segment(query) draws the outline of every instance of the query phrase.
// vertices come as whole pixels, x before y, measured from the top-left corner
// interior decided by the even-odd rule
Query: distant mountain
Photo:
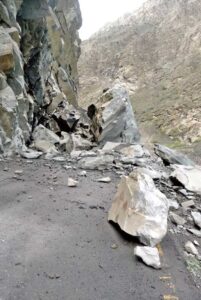
[[[148,0],[142,8],[133,14],[129,14],[106,26],[82,44],[82,54],[79,62],[80,84],[80,103],[85,106],[92,102],[96,102],[98,95],[102,89],[108,87],[117,81],[124,82],[129,89],[133,106],[140,124],[141,130],[150,142],[164,140],[175,146],[189,145],[193,144],[194,149],[200,145],[201,139],[201,0]]]

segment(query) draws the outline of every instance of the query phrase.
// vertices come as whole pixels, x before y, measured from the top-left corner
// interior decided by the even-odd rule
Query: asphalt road
[[[133,256],[133,250],[136,240],[124,235],[114,226],[107,222],[107,213],[112,201],[119,179],[116,175],[108,173],[112,178],[112,183],[108,184],[98,183],[94,180],[103,176],[101,172],[88,172],[86,178],[79,177],[79,186],[75,188],[66,187],[68,175],[76,177],[80,170],[65,170],[61,164],[36,159],[33,164],[29,164],[24,160],[14,160],[9,162],[0,162],[0,300],[155,300],[161,299],[170,300],[201,300],[201,290],[197,289],[189,272],[187,271],[180,246],[174,235],[168,234],[160,246],[160,250],[163,266],[162,270],[155,270],[146,266]],[[20,169],[24,170],[22,175],[15,175],[14,171]],[[115,250],[110,247],[114,243],[118,246]]]

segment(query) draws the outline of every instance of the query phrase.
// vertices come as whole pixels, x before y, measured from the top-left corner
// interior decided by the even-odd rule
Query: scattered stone
[[[78,175],[78,176],[85,177],[87,176],[87,172],[83,170],[84,171],[81,171]]]
[[[110,152],[114,150],[119,146],[123,144],[115,142],[114,142],[106,142],[103,148],[102,147],[102,151],[106,152]]]
[[[109,177],[104,177],[96,180],[97,182],[110,183],[111,182],[111,178]]]
[[[23,174],[23,170],[15,170],[14,174],[15,173],[17,175],[22,175]]]
[[[22,155],[20,156],[27,159],[36,159],[40,157],[43,153],[44,152],[35,151],[31,149],[27,149],[23,151],[22,151],[18,154]]]
[[[108,216],[108,220],[119,224],[120,228],[128,234],[139,237],[141,242],[150,246],[154,246],[162,240],[166,234],[167,230],[167,221],[169,205],[166,196],[159,191],[155,186],[151,177],[146,174],[143,174],[137,171],[133,171],[129,176],[123,176],[121,180],[111,208]]]
[[[164,162],[166,165],[175,164],[187,166],[193,166],[196,164],[192,161],[186,156],[174,150],[162,145],[158,144],[156,144],[154,149],[156,154],[160,157],[161,157]]]
[[[200,245],[198,241],[196,240],[195,240],[192,242],[196,245],[194,246],[199,246]]]
[[[183,226],[186,222],[186,220],[178,215],[172,212],[170,214],[170,218],[173,223],[177,225],[182,225]]]
[[[177,210],[178,208],[179,210],[179,203],[176,201],[168,199],[169,207],[169,208],[173,208]]]
[[[187,242],[186,242],[185,246],[185,250],[189,253],[194,255],[197,256],[199,255],[198,251],[194,244],[190,241],[189,241]]]
[[[70,170],[74,167],[67,165],[62,166],[65,168],[63,169]]]
[[[195,206],[195,202],[193,200],[189,200],[189,201],[182,202],[181,205],[184,209],[189,209],[187,208],[194,207]]]
[[[112,250],[113,249],[117,249],[118,247],[118,245],[114,243],[114,244],[111,245]]]
[[[187,228],[188,231],[193,234],[199,238],[201,238],[201,230],[199,230],[192,228],[188,229],[190,228]]]
[[[60,162],[65,162],[66,160],[66,158],[62,156],[59,156],[51,158],[55,161]]]
[[[171,175],[172,178],[176,178],[187,190],[200,194],[201,194],[201,179],[200,181],[201,175],[201,167],[197,166],[191,167],[193,166],[177,165],[173,165],[174,170],[172,174]]]
[[[187,196],[188,196],[188,192],[184,189],[180,189],[179,191],[182,195]]]
[[[143,262],[147,265],[152,267],[156,269],[160,269],[161,267],[161,265],[159,253],[157,248],[155,246],[155,248],[144,246],[138,246],[134,248],[134,255],[135,255],[141,258]]]
[[[153,179],[159,179],[163,176],[162,175],[160,172],[153,170],[155,169],[149,168],[138,168],[139,171],[144,173],[148,175]]]
[[[193,212],[192,210],[191,214],[196,225],[201,229],[201,213],[197,212]]]
[[[69,177],[68,180],[68,187],[77,187],[78,183],[78,181],[74,180],[74,179]]]
[[[137,145],[123,146],[118,147],[121,148],[123,149],[118,150],[118,148],[117,148],[116,152],[117,150],[121,155],[122,153],[123,157],[130,158],[142,158],[144,155],[144,151],[142,146],[138,144]]]
[[[83,169],[89,169],[89,170],[111,168],[113,164],[114,158],[112,155],[98,155],[100,156],[92,157],[86,157],[79,160],[78,166]]]
[[[5,172],[8,172],[9,170],[10,169],[6,167],[2,170]]]

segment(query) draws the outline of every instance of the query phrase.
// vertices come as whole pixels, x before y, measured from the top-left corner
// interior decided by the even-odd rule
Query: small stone
[[[172,212],[170,214],[170,218],[173,223],[177,225],[182,225],[183,226],[186,222],[186,220],[178,215]]]
[[[171,200],[169,198],[169,208],[173,208],[177,210],[178,208],[179,210],[179,203],[177,201]]]
[[[195,228],[186,229],[189,231],[189,232],[200,238],[201,238],[201,230],[193,229]]]
[[[183,208],[187,209],[191,207],[195,206],[195,202],[192,200],[188,200],[190,201],[186,201],[181,204]]]
[[[180,189],[179,191],[182,195],[187,196],[188,194],[188,192],[184,189]]]
[[[139,257],[143,260],[143,262],[149,266],[151,266],[156,269],[160,269],[161,267],[160,258],[159,253],[157,248],[155,246],[154,248],[145,246],[138,246],[134,248],[134,255],[138,256]]]
[[[194,244],[190,241],[188,241],[187,243],[186,241],[185,248],[185,249],[187,252],[196,256],[199,254],[197,249]]]
[[[82,171],[77,175],[81,177],[86,177],[87,176],[87,172],[86,171]]]
[[[74,180],[74,179],[69,177],[68,180],[68,187],[76,187],[78,185],[78,181]]]
[[[198,241],[196,240],[193,241],[194,245],[199,246],[200,245]]]
[[[195,224],[200,228],[201,228],[201,213],[197,212],[191,212],[191,214],[193,218]]]
[[[3,169],[4,172],[8,172],[9,170],[7,167]]]
[[[114,244],[111,245],[112,250],[113,249],[117,249],[118,247],[118,245],[114,243]]]
[[[109,177],[105,177],[95,180],[98,182],[106,183],[110,183],[111,182],[111,178]]]
[[[23,174],[23,170],[16,170],[14,173],[17,175],[22,175]]]
[[[64,165],[63,167],[67,170],[71,170],[72,168],[72,166]]]

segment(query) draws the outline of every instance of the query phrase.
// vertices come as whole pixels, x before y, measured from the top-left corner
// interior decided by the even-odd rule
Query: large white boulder
[[[165,195],[156,188],[152,178],[148,175],[138,171],[134,171],[128,176],[123,176],[118,187],[118,189],[108,216],[108,220],[117,223],[123,231],[131,235],[139,237],[140,241],[145,244],[152,247],[159,243],[164,237],[167,231],[167,222],[169,203]]]

